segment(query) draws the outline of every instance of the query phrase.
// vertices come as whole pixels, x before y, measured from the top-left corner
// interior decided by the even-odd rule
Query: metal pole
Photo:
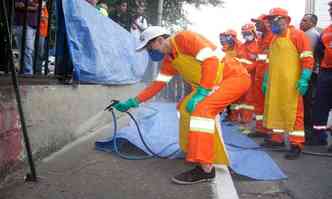
[[[159,0],[158,7],[158,11],[157,15],[158,13],[157,24],[159,26],[161,26],[162,22],[163,8],[164,0]]]
[[[45,42],[46,49],[44,55],[44,57],[46,57],[44,68],[45,68],[45,74],[46,76],[49,72],[49,67],[48,69],[49,62],[48,57],[49,59],[49,45],[51,24],[52,23],[53,5],[53,0],[48,0],[47,4],[48,14],[49,12],[48,23],[48,32]]]
[[[20,73],[23,74],[24,72],[25,65],[24,61],[24,57],[26,45],[26,39],[27,23],[28,7],[28,0],[25,0],[24,3],[25,4],[24,11],[23,30],[22,28],[21,48],[20,55]]]
[[[28,158],[28,161],[30,168],[31,173],[27,173],[26,180],[29,181],[37,181],[37,178],[36,171],[33,159],[31,150],[30,143],[27,131],[24,115],[19,89],[16,73],[13,60],[12,43],[9,43],[9,49],[10,53],[8,59],[9,57],[9,61],[11,72],[13,85],[15,92],[18,110],[19,110],[20,119],[22,127],[23,136],[27,154]],[[7,40],[9,41],[10,39],[10,27],[8,23],[8,17],[6,7],[6,0],[2,0],[2,7],[5,18],[6,33],[5,35]]]
[[[42,3],[44,1],[40,0],[38,2],[38,8],[37,23],[37,27],[34,44],[34,50],[33,67],[33,72],[34,74],[39,73],[41,73],[41,67],[39,72],[38,70],[37,72],[37,62],[39,54],[39,48],[40,32],[40,25],[41,19]]]
[[[159,0],[158,4],[158,8],[157,25],[160,26],[161,26],[162,22],[163,6],[164,0]],[[157,75],[159,68],[159,63],[157,62],[153,62],[152,67],[153,65],[152,74],[152,79],[155,79]]]

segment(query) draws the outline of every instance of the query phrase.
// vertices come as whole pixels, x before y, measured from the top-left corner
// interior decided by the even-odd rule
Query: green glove
[[[266,94],[268,87],[268,73],[266,72],[265,71],[263,80],[262,85],[262,91],[264,95]]]
[[[195,92],[195,93],[188,102],[186,108],[189,113],[192,113],[195,109],[198,103],[204,99],[209,93],[211,91],[210,89],[206,89],[202,87],[198,87],[196,91]]]
[[[302,96],[304,96],[305,95],[307,91],[309,86],[309,82],[311,77],[312,71],[309,69],[303,69],[303,72],[302,70],[301,76],[297,83],[297,89]]]
[[[139,106],[139,102],[137,98],[131,98],[129,99],[125,102],[121,102],[114,105],[113,107],[117,110],[121,112],[125,112],[129,110],[131,108],[137,108]]]

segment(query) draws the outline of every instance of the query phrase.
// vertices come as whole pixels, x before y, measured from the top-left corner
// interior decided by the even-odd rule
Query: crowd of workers
[[[242,131],[251,136],[265,136],[263,147],[287,146],[288,150],[285,155],[285,159],[295,159],[299,158],[305,144],[314,145],[327,145],[328,129],[327,122],[332,103],[332,25],[320,32],[316,27],[318,18],[313,14],[305,14],[298,29],[291,25],[291,18],[286,10],[281,8],[273,8],[269,12],[251,20],[251,22],[242,26],[241,32],[244,42],[240,42],[236,31],[230,29],[220,33],[220,41],[225,55],[221,56],[217,53],[217,47],[201,35],[190,31],[184,31],[171,35],[163,27],[153,26],[148,27],[144,13],[144,1],[136,1],[136,14],[132,18],[128,13],[128,3],[124,1],[116,1],[111,8],[104,1],[86,0],[97,8],[103,16],[107,16],[129,31],[133,32],[139,39],[140,44],[136,50],[147,49],[152,60],[161,63],[161,69],[156,79],[135,97],[115,105],[116,110],[123,111],[137,107],[154,96],[171,80],[174,75],[180,75],[187,82],[192,85],[192,92],[179,102],[178,108],[180,115],[180,147],[186,154],[186,161],[198,164],[194,169],[180,174],[174,177],[173,182],[181,184],[190,184],[210,180],[215,177],[215,170],[213,164],[229,164],[229,158],[220,131],[218,115],[228,108],[228,120],[241,126]],[[27,46],[24,53],[25,66],[24,73],[32,73],[32,59],[33,39],[37,26],[35,17],[31,17],[37,8],[36,0],[29,0],[29,10],[27,36]],[[16,26],[15,31],[20,34],[23,22],[21,22],[24,4],[22,0],[15,0],[16,14]],[[329,11],[332,18],[332,1],[328,3]],[[255,130],[249,128],[252,121],[256,123]],[[331,145],[327,151],[332,151]]]
[[[220,34],[220,41],[227,56],[239,61],[247,70],[251,76],[252,84],[247,93],[229,107],[228,117],[230,121],[242,124],[242,130],[250,136],[266,137],[263,146],[270,147],[287,145],[290,149],[285,158],[294,160],[300,156],[304,144],[313,145],[327,145],[328,131],[327,122],[331,106],[331,67],[329,55],[330,42],[328,38],[329,32],[329,27],[321,33],[316,27],[317,23],[317,16],[313,14],[305,14],[298,29],[291,25],[291,18],[286,10],[280,8],[270,9],[268,14],[252,19],[252,23],[242,26],[241,32],[244,42],[240,42],[234,30],[228,30]],[[254,119],[256,120],[255,132],[251,132],[248,127]],[[332,2],[329,3],[331,15]],[[328,151],[332,150],[331,145]]]
[[[241,32],[244,42],[240,42],[235,31],[230,29],[220,34],[220,41],[225,55],[221,56],[217,52],[218,48],[204,37],[197,33],[189,31],[183,31],[170,35],[164,28],[157,26],[150,26],[142,33],[137,50],[146,49],[153,61],[161,62],[161,69],[156,79],[136,96],[114,106],[119,111],[126,111],[131,108],[135,108],[155,95],[171,80],[174,75],[179,75],[192,86],[192,91],[180,101],[177,108],[180,114],[179,141],[181,149],[186,153],[186,161],[197,164],[195,168],[173,177],[172,181],[178,184],[191,184],[212,180],[215,176],[215,169],[213,164],[229,164],[229,160],[222,136],[219,124],[219,113],[223,112],[228,108],[228,120],[241,125],[243,131],[252,136],[260,136],[265,137],[262,145],[266,147],[286,146],[287,151],[284,158],[291,160],[299,158],[305,143],[312,145],[327,145],[327,123],[329,112],[332,107],[332,74],[331,25],[320,33],[316,28],[317,18],[313,13],[304,15],[299,29],[291,25],[291,19],[287,10],[280,8],[273,8],[269,12],[251,20],[252,22],[242,26]],[[329,12],[332,18],[332,0],[329,4]],[[254,130],[248,128],[253,122],[257,122]],[[327,151],[331,152],[331,145]]]

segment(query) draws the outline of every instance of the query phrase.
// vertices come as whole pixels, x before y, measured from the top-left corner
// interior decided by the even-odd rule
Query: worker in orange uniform
[[[273,35],[269,28],[268,20],[264,19],[265,15],[260,15],[259,17],[250,20],[255,23],[257,41],[259,49],[259,53],[257,54],[256,61],[255,79],[254,83],[255,107],[255,115],[256,123],[255,128],[256,132],[249,135],[256,137],[268,137],[271,131],[263,126],[264,104],[265,96],[262,91],[262,84],[264,76],[268,66],[268,55],[269,47],[273,39]],[[280,145],[277,141],[275,145]],[[270,143],[270,145],[272,144],[274,143]]]
[[[220,62],[221,58],[216,55],[216,46],[200,35],[196,33],[188,31],[179,32],[171,37],[162,27],[156,26],[150,26],[142,33],[141,42],[136,50],[147,49],[153,61],[161,61],[161,68],[156,80],[141,92],[134,98],[129,99],[114,106],[118,111],[126,111],[131,108],[136,107],[154,96],[171,80],[174,75],[180,75],[184,80],[192,85],[192,92],[184,98],[178,107],[180,114],[180,130],[179,141],[181,149],[186,153],[186,161],[193,163],[198,164],[194,169],[180,174],[172,178],[173,182],[179,184],[192,184],[212,180],[215,176],[215,169],[212,164],[222,164],[229,165],[228,155],[222,139],[219,122],[216,118],[224,109],[229,104],[236,100],[247,91],[251,84],[250,77],[245,68],[232,63],[224,62]]]
[[[231,29],[229,29],[224,32],[220,33],[220,44],[222,45],[222,49],[225,54],[224,58],[222,59],[227,59],[229,63],[230,62],[236,62],[237,66],[242,64],[236,58],[238,57],[241,45],[241,42],[238,40],[236,31]],[[237,101],[228,106],[228,113],[227,118],[230,122],[237,123],[241,121],[240,116],[240,103],[241,102]]]
[[[48,20],[49,16],[47,8],[46,3],[47,2],[43,1],[42,6],[40,24],[39,29],[39,33],[40,37],[39,40],[39,54],[37,60],[37,69],[36,73],[41,73],[42,71],[42,64],[45,59],[45,58],[49,58],[45,55],[45,41],[47,37],[48,33]]]
[[[316,96],[314,101],[313,110],[313,133],[315,133],[321,143],[327,143],[327,125],[328,121],[329,113],[332,108],[332,44],[332,25],[330,25],[324,29],[321,35],[321,40],[323,44],[323,51],[322,59],[318,75]],[[328,11],[331,18],[332,18],[332,1],[328,2],[329,7]],[[328,152],[332,152],[332,144],[328,148]]]
[[[308,85],[311,75],[314,61],[309,39],[303,32],[290,25],[291,18],[288,15],[287,10],[280,8],[273,8],[266,17],[271,25],[271,30],[275,37],[271,44],[269,52],[269,67],[263,82],[263,92],[266,93],[264,116],[264,124],[267,128],[274,129],[274,133],[283,134],[285,143],[289,148],[285,156],[286,159],[295,159],[299,157],[301,153],[305,139],[304,135],[303,112],[303,97],[308,89]]]
[[[242,37],[243,35],[244,43],[240,47],[239,54],[237,58],[247,70],[251,76],[252,82],[253,82],[250,88],[246,94],[241,98],[240,103],[240,114],[241,122],[244,128],[243,133],[250,134],[251,133],[249,125],[253,121],[255,104],[254,86],[255,76],[256,61],[259,50],[258,44],[256,38],[255,28],[254,24],[249,23],[242,26],[241,31]]]

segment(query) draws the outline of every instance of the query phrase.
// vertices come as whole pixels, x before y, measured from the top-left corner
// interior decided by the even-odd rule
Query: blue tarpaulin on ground
[[[137,42],[133,35],[107,17],[101,15],[98,10],[83,0],[59,0],[57,1],[60,14],[58,18],[58,22],[64,21],[64,27],[58,27],[66,32],[66,37],[74,72],[74,78],[79,81],[91,83],[110,84],[128,84],[135,83],[141,80],[148,64],[148,55],[146,51],[136,52],[135,49]]]
[[[230,167],[238,174],[259,180],[279,180],[286,179],[287,177],[265,151],[258,150],[259,146],[253,141],[245,135],[241,134],[239,130],[236,126],[226,125],[222,124],[223,137],[230,157],[231,163]],[[152,150],[157,153],[162,152],[160,155],[165,156],[171,154],[175,151],[179,150],[178,137],[178,119],[176,109],[176,105],[173,103],[152,103],[145,107],[141,107],[135,115],[138,120],[144,138]],[[118,134],[118,138],[124,139],[142,150],[148,154],[151,154],[144,146],[137,132],[135,124],[132,121],[129,126],[119,130]],[[110,142],[96,141],[96,148],[107,151],[112,151],[114,146],[110,143],[112,138],[109,138]],[[182,153],[177,153],[175,157],[183,157]]]

